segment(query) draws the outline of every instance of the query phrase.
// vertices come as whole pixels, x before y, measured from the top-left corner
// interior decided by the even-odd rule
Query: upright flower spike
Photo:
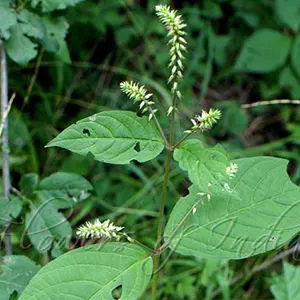
[[[184,56],[181,52],[186,52],[186,41],[184,37],[187,33],[183,29],[187,26],[183,21],[181,15],[177,15],[177,10],[171,10],[169,6],[165,5],[156,5],[156,13],[160,20],[167,30],[169,39],[168,45],[170,46],[170,60],[169,67],[171,70],[171,74],[169,78],[168,82],[172,84],[172,93],[177,95],[179,99],[182,97],[180,92],[178,89],[178,85],[181,81],[183,77],[182,73],[184,68],[182,61],[184,60]],[[175,108],[171,107],[169,110],[168,114]]]
[[[153,101],[149,101],[152,96],[152,94],[148,92],[144,85],[141,86],[137,83],[132,82],[134,81],[125,81],[121,83],[120,82],[120,87],[122,92],[123,92],[131,99],[135,102],[140,102],[139,108],[142,109],[142,113],[144,113],[149,110],[150,112],[149,117],[149,121],[157,111],[157,109],[152,109],[152,107],[151,106],[155,104]]]
[[[200,115],[195,115],[193,119],[191,119],[191,121],[193,125],[190,129],[185,131],[187,134],[198,131],[203,131],[211,129],[216,122],[220,119],[221,115],[221,111],[217,109],[210,109],[209,112],[202,110],[202,114]]]

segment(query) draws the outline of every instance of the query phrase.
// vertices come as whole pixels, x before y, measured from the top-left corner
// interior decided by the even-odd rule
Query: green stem
[[[158,221],[157,234],[157,240],[156,247],[158,247],[161,241],[162,237],[163,228],[164,222],[164,212],[166,201],[166,196],[169,177],[170,169],[172,158],[172,151],[169,151],[168,154],[166,163],[164,179],[162,191],[162,195],[160,205],[159,217]],[[154,267],[153,271],[152,288],[152,300],[156,299],[157,290],[158,278],[158,272],[159,268],[160,254],[154,256]]]
[[[177,142],[175,144],[172,149],[174,150],[176,148],[184,141],[194,132],[191,132],[187,134],[183,137]]]
[[[166,197],[170,170],[173,153],[172,151],[173,147],[172,145],[174,140],[175,126],[176,103],[176,95],[174,95],[172,104],[173,108],[171,119],[170,139],[169,144],[170,148],[168,153],[167,158],[165,169],[164,180],[162,190],[162,195],[160,205],[158,224],[157,231],[157,237],[156,248],[158,248],[161,242],[164,224],[164,212],[166,201]],[[155,300],[156,298],[158,282],[159,263],[160,259],[160,253],[156,253],[158,254],[154,256],[154,264],[152,284],[152,300]]]

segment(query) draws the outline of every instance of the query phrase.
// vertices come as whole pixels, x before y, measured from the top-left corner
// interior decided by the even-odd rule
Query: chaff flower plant
[[[99,239],[99,245],[87,246],[68,253],[58,258],[50,267],[46,266],[35,279],[31,281],[20,300],[33,299],[38,291],[50,299],[69,299],[64,295],[78,296],[83,299],[111,299],[113,290],[122,285],[122,299],[132,300],[142,298],[152,278],[152,300],[157,299],[158,273],[164,271],[160,264],[160,256],[164,251],[171,250],[184,255],[200,258],[239,259],[255,255],[277,248],[285,243],[298,232],[300,208],[299,202],[300,190],[289,179],[286,173],[286,160],[269,157],[255,157],[232,160],[226,150],[220,145],[209,147],[196,138],[191,138],[192,134],[205,134],[217,123],[222,113],[216,109],[201,112],[192,118],[192,124],[184,133],[175,131],[177,100],[181,98],[180,83],[183,77],[183,54],[186,50],[185,31],[186,25],[178,12],[165,5],[158,5],[155,12],[166,29],[170,48],[170,77],[166,79],[166,85],[171,84],[170,92],[173,96],[173,102],[168,111],[170,115],[170,129],[162,128],[159,117],[162,112],[158,111],[153,100],[154,96],[145,86],[133,81],[123,81],[120,86],[122,91],[135,103],[139,103],[139,110],[150,115],[139,117],[135,112],[118,110],[104,111],[79,121],[66,129],[47,145],[65,148],[80,155],[93,155],[94,159],[104,163],[125,165],[135,161],[143,163],[155,158],[166,149],[163,184],[154,187],[162,188],[157,219],[153,218],[153,224],[157,224],[156,237],[151,248],[128,237],[121,226],[117,226],[108,220],[103,222],[89,222],[79,227],[76,233],[83,238]],[[189,194],[178,200],[167,196],[173,158],[190,181]],[[167,200],[177,202],[168,216],[165,227],[165,208]],[[58,285],[64,289],[62,295],[57,295]],[[128,238],[126,243],[119,241],[122,236]],[[62,267],[67,271],[62,273]],[[282,213],[283,207],[287,209]]]

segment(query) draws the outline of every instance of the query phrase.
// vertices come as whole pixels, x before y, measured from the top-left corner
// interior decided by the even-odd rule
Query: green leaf
[[[43,13],[44,12],[49,12],[55,10],[61,10],[66,8],[69,6],[75,6],[76,4],[81,2],[85,0],[32,0],[31,3],[32,7],[34,7],[34,8],[40,5],[41,5]]]
[[[300,288],[299,284],[300,280],[300,269],[299,265],[298,267],[292,265],[285,262],[283,264],[284,269],[284,273],[282,276],[278,276],[275,280],[274,284],[272,285],[271,286],[271,291],[274,296],[276,300],[300,300]]]
[[[197,257],[215,257],[229,259],[240,259],[269,251],[282,245],[292,238],[299,230],[300,198],[300,189],[291,182],[286,172],[287,160],[269,157],[257,157],[234,160],[239,168],[234,178],[231,179],[231,191],[224,191],[211,196],[211,201],[205,200],[204,204],[198,206],[195,213],[189,215],[172,240],[170,247],[177,252],[184,255],[193,255]],[[195,184],[190,187],[189,195],[179,200],[173,209],[164,234],[167,241],[182,219],[199,199],[199,189]]]
[[[182,143],[174,152],[174,159],[178,162],[181,169],[188,172],[190,180],[198,186],[200,192],[211,193],[213,189],[222,189],[224,184],[228,181],[229,177],[226,173],[226,168],[231,163],[226,152],[219,144],[213,148],[205,148],[199,140],[191,139]]]
[[[31,197],[33,197],[33,194],[38,184],[39,178],[39,176],[35,173],[31,173],[23,175],[20,181],[20,185],[21,191],[24,195],[30,198]]]
[[[37,272],[41,268],[28,258],[24,256],[18,255],[11,255],[9,256],[5,256],[1,258],[0,271],[0,299],[9,299],[9,297],[15,290],[20,294],[24,289],[27,285],[30,280]]]
[[[280,33],[274,30],[268,29],[260,29],[247,39],[238,58],[234,67],[236,71],[245,71],[263,73],[267,73],[275,70],[283,65],[286,61],[289,51],[291,43],[291,38]]]
[[[45,266],[31,281],[19,299],[20,300],[47,299],[72,300],[76,298],[93,300],[100,299],[108,300],[113,299],[112,292],[116,287],[122,286],[122,295],[120,299],[125,300],[131,300],[138,299],[147,287],[149,283],[152,273],[152,258],[148,256],[144,249],[137,245],[121,243],[108,243],[88,246],[69,252],[59,257]]]
[[[297,77],[296,78],[296,74],[290,67],[286,67],[280,72],[279,79],[279,84],[281,87],[288,88],[290,89],[290,93],[293,98],[296,99],[300,97],[300,83]]]
[[[64,41],[68,31],[69,26],[65,18],[61,17],[54,18],[46,17],[42,17],[42,22],[45,27],[45,32],[44,36],[41,41],[43,45],[47,51],[52,52],[62,51],[61,48],[64,47]]]
[[[89,197],[89,193],[93,188],[91,184],[83,177],[77,174],[61,172],[57,172],[42,180],[37,187],[36,192],[41,200],[51,202],[51,205],[55,207],[60,209],[67,208],[72,208],[78,202],[86,199]]]
[[[12,220],[12,219],[17,217],[21,211],[22,207],[22,202],[16,197],[12,197],[12,199],[11,200],[1,197],[0,200],[0,224],[1,226],[5,224],[7,222]]]
[[[10,7],[10,1],[8,0],[2,0],[0,3],[0,40],[3,36],[4,39],[8,39],[10,35],[9,34],[8,30],[12,27],[17,23],[17,15],[15,11],[11,8]]]
[[[149,121],[146,117],[141,118],[137,117],[135,113],[127,111],[109,111],[99,113],[79,121],[66,129],[48,144],[47,147],[56,146],[61,147],[82,155],[92,154],[96,160],[103,162],[115,164],[126,164],[133,160],[144,162],[153,159],[163,150],[164,146],[162,139],[153,121]]]
[[[299,29],[300,21],[300,2],[297,0],[276,0],[275,3],[275,10],[278,16],[284,24],[288,25],[295,33]]]
[[[36,49],[37,45],[35,44],[27,37],[24,34],[23,28],[21,24],[18,24],[11,28],[11,36],[6,45],[7,54],[12,60],[21,65],[27,65],[28,62],[35,57],[37,53]]]
[[[47,202],[31,204],[31,211],[26,214],[25,221],[26,228],[28,236],[34,246],[40,253],[44,253],[51,249],[53,242],[58,241],[63,245],[67,245],[71,236],[72,231],[69,223],[66,219],[62,213],[58,212],[56,208],[52,205],[51,200]]]
[[[292,49],[291,58],[291,63],[294,68],[294,69],[299,77],[300,77],[300,64],[299,60],[300,50],[300,35],[297,35],[294,42]],[[299,20],[300,22],[300,18],[299,16]],[[300,7],[299,10],[300,12]]]

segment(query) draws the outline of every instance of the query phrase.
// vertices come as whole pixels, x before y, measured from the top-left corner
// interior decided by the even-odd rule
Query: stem
[[[164,141],[164,143],[168,150],[169,148],[170,150],[170,146],[167,140],[163,130],[155,114],[154,112],[153,114],[153,110],[151,106],[148,107],[150,108],[148,108],[150,112],[151,113],[152,113],[154,121],[155,121],[156,125],[159,130],[161,136]]]
[[[7,117],[3,124],[2,147],[2,173],[3,179],[4,197],[9,199],[10,183],[9,155],[8,132],[8,122]],[[8,106],[8,87],[7,68],[6,53],[3,45],[1,48],[1,119],[3,122]],[[7,255],[11,255],[12,253],[10,231],[10,222],[7,222],[5,226],[5,246]]]
[[[176,143],[175,144],[173,147],[173,149],[177,148],[180,144],[188,138],[193,132],[194,131],[191,132],[187,134],[183,137]]]
[[[166,201],[166,197],[170,170],[173,152],[172,153],[173,146],[172,146],[174,139],[175,125],[176,103],[176,94],[174,94],[173,99],[173,104],[172,102],[173,109],[171,117],[171,121],[170,140],[169,144],[170,148],[168,153],[167,158],[165,169],[164,180],[162,190],[162,195],[160,205],[158,224],[157,231],[157,236],[156,249],[161,242],[164,222],[164,212]],[[156,253],[158,254],[154,256],[154,263],[152,283],[152,300],[155,300],[156,298],[158,282],[158,274],[160,257],[160,253]]]
[[[160,205],[159,217],[158,221],[157,234],[157,240],[156,247],[158,247],[161,241],[162,237],[163,228],[164,220],[164,212],[166,200],[166,196],[169,177],[170,169],[172,158],[172,151],[169,151],[168,154],[166,163],[164,179],[162,191],[162,195]],[[159,267],[160,253],[159,254],[154,256],[154,267],[153,271],[152,288],[152,300],[156,299],[157,288],[158,282],[158,271]]]

